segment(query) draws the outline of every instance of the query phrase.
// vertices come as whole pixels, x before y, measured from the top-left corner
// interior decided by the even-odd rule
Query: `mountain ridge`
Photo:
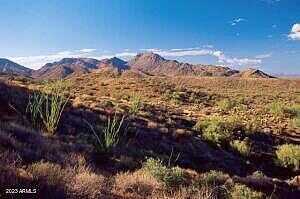
[[[33,70],[25,67],[12,61],[8,59],[2,58],[0,58],[0,72],[10,74],[20,75],[25,76],[31,76],[31,74]]]
[[[122,72],[126,70],[130,70],[150,75],[177,76],[205,76],[228,77],[255,78],[273,78],[273,76],[269,75],[258,69],[248,69],[240,71],[224,66],[209,65],[201,64],[193,64],[181,62],[174,60],[169,60],[157,54],[151,52],[139,53],[129,61],[125,61],[119,58],[115,57],[99,60],[92,58],[64,58],[58,61],[46,64],[36,71],[25,67],[6,59],[0,59],[0,72],[9,72],[20,75],[27,76],[38,79],[58,79],[65,78],[71,75],[89,73],[103,69],[110,69]],[[6,60],[7,65],[3,64],[1,69],[1,60]]]

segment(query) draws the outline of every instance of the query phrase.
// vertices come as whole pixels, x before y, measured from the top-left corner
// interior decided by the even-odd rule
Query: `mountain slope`
[[[34,71],[32,76],[35,78],[44,79],[57,79],[64,78],[70,75],[75,74],[80,74],[92,72],[94,70],[104,68],[111,68],[113,69],[122,70],[126,69],[126,62],[117,58],[115,58],[100,60],[89,58],[65,58],[57,62],[49,63],[45,65],[40,69],[36,71]]]
[[[7,59],[0,58],[0,72],[5,73],[19,75],[26,76],[30,76],[32,71],[31,69],[25,67],[18,64]]]
[[[273,77],[259,70],[253,69],[242,71],[235,70],[227,67],[210,65],[182,63],[175,60],[168,60],[157,54],[151,53],[142,53],[137,55],[131,60],[127,62],[115,57],[108,59],[99,60],[90,58],[64,58],[59,61],[45,64],[43,67],[35,71],[22,66],[6,59],[0,59],[0,72],[9,73],[26,76],[31,76],[38,79],[58,79],[65,78],[71,75],[89,73],[101,69],[106,69],[121,72],[127,70],[129,70],[143,74],[170,76],[213,76],[230,77],[255,78],[271,78]]]
[[[126,64],[128,63],[123,60],[116,57],[112,57],[114,58],[100,60],[100,64],[99,62],[97,66],[99,69],[104,68],[114,68],[120,71],[129,69],[128,65]]]
[[[239,73],[234,75],[235,77],[248,78],[275,78],[272,76],[267,74],[262,71],[257,69],[250,68],[245,70],[239,72]]]
[[[225,67],[209,65],[203,65],[199,64],[195,65],[186,63],[181,63],[175,60],[169,60],[165,59],[158,54],[150,53],[143,53],[139,54],[131,60],[130,60],[128,64],[131,68],[133,70],[141,71],[147,73],[155,75],[178,76],[182,75],[193,76],[230,76],[234,74],[238,73],[238,71]]]

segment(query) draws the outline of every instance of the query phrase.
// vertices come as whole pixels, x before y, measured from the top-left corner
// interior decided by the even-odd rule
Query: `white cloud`
[[[86,48],[88,49],[82,49],[78,51],[85,53],[88,53],[96,51],[96,49],[90,49]]]
[[[256,56],[255,58],[259,59],[263,59],[268,58],[272,56],[272,53],[268,53],[266,54],[261,54]]]
[[[29,56],[15,57],[8,57],[8,59],[25,66],[33,69],[37,69],[47,63],[57,61],[63,58],[68,57],[72,57],[70,58],[77,57],[86,57],[91,55],[89,54],[95,50],[93,49],[82,49],[80,50],[76,50],[72,51],[68,50],[69,51],[63,51],[52,54],[46,55]]]
[[[167,50],[155,49],[156,50],[150,49],[144,49],[144,50],[159,54],[159,55],[167,57],[175,57],[196,56],[212,56],[217,58],[217,62],[223,64],[221,65],[226,65],[232,67],[238,67],[257,66],[261,64],[262,60],[258,58],[242,58],[230,57],[224,54],[222,51],[213,49],[198,49],[190,50],[190,48],[186,48],[188,49],[182,49],[175,51],[174,50],[174,49]]]
[[[300,23],[295,23],[297,24],[294,24],[291,30],[289,35],[288,36],[290,39],[295,40],[300,40]]]
[[[95,53],[96,49],[81,49],[79,50],[70,50],[58,52],[53,54],[43,55],[30,56],[12,57],[6,57],[9,59],[13,61],[26,67],[28,67],[32,69],[38,69],[40,68],[47,63],[55,62],[67,57],[68,58],[74,58],[87,57],[97,59],[99,60],[107,58],[118,57],[126,59],[134,56],[138,53],[132,52],[127,51],[129,50],[124,50],[124,52],[116,53],[112,53],[106,54],[103,51],[101,55],[98,55]]]
[[[233,20],[229,22],[232,26],[234,26],[243,21],[247,21],[243,18],[235,18],[237,19],[233,19]]]

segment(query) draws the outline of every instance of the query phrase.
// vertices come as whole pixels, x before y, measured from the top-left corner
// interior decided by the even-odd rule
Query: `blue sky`
[[[58,60],[64,57],[92,57],[100,59],[105,57],[118,56],[125,59],[129,59],[137,53],[145,51],[152,51],[168,58],[186,62],[225,65],[233,68],[258,67],[268,72],[275,73],[300,73],[300,4],[299,0],[162,0],[157,1],[151,0],[44,0],[37,1],[25,0],[0,0],[0,22],[1,26],[0,37],[0,57],[5,57],[31,68],[37,69],[46,63]]]

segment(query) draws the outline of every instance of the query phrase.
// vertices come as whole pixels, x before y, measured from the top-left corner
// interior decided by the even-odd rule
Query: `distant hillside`
[[[239,72],[237,70],[233,70],[227,67],[216,66],[212,65],[202,65],[200,64],[194,65],[186,63],[182,63],[175,60],[169,60],[165,59],[158,54],[150,53],[143,53],[139,54],[131,60],[128,63],[132,70],[136,70],[155,75],[179,76],[181,75],[198,76],[230,76]]]
[[[142,53],[135,56],[134,58],[127,62],[115,57],[108,59],[99,60],[90,58],[63,58],[62,60],[55,62],[46,64],[38,70],[32,70],[6,59],[0,59],[0,72],[4,73],[28,76],[38,79],[58,79],[65,78],[71,75],[88,73],[105,69],[121,72],[128,70],[142,74],[152,75],[173,76],[203,76],[226,77],[256,78],[272,78],[274,77],[256,69],[249,69],[242,71],[235,70],[228,67],[218,66],[213,65],[193,64],[179,62],[175,60],[168,60],[157,54],[151,53]]]
[[[7,59],[0,58],[0,72],[3,73],[19,75],[26,76],[30,76],[32,71],[31,69],[25,67],[11,61]]]
[[[64,78],[70,75],[75,74],[80,74],[92,72],[94,70],[104,68],[111,68],[119,70],[123,70],[126,69],[126,62],[115,57],[110,59],[105,59],[100,61],[96,59],[86,58],[65,58],[57,62],[51,63],[49,63],[45,65],[40,69],[36,71],[34,71],[32,76],[35,78],[44,79],[55,79]]]
[[[236,76],[234,77],[249,78],[275,78],[272,76],[267,74],[260,70],[256,69],[248,68],[250,69],[243,70],[245,71],[241,71],[233,76]]]

